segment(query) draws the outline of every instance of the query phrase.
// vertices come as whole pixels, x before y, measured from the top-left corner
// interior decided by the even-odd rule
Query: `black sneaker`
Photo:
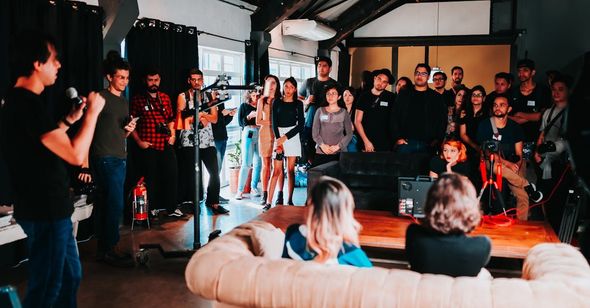
[[[217,215],[218,214],[228,214],[231,212],[222,206],[218,204],[217,206],[207,205],[207,207],[211,208],[212,212]]]
[[[263,212],[265,212],[271,209],[272,208],[271,204],[267,204],[263,207],[262,211],[263,209]]]
[[[260,200],[259,204],[262,205],[266,205],[266,201],[268,194],[268,192],[266,191],[264,191]]]
[[[283,195],[283,191],[279,191],[278,194],[277,199],[275,203],[275,205],[283,205],[284,203]]]
[[[288,204],[288,205],[293,206],[294,206],[294,205],[293,201],[289,201]]]
[[[528,195],[530,200],[536,203],[542,200],[543,198],[543,194],[542,192],[537,190],[535,184],[531,183],[530,184],[524,187]]]
[[[225,198],[220,195],[219,198],[219,202],[222,203],[229,203],[229,199]]]

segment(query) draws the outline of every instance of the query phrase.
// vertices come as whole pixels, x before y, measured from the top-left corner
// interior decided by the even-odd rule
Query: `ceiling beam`
[[[468,45],[509,45],[513,44],[518,35],[518,32],[509,32],[511,33],[506,33],[487,35],[467,35],[445,36],[431,36],[409,37],[378,37],[356,38],[351,38],[347,40],[347,47],[375,47],[406,46],[445,46]]]
[[[294,13],[310,4],[311,0],[284,0],[280,1],[276,0],[266,1],[263,6],[258,9],[255,13],[251,15],[251,27],[252,31],[262,31],[269,32],[277,26],[284,20],[288,18]]]
[[[410,0],[361,0],[353,5],[340,15],[340,18],[331,24],[337,32],[336,36],[331,39],[320,42],[319,49],[331,49],[355,31],[359,27],[372,20],[386,10],[390,11],[406,3],[410,2]]]

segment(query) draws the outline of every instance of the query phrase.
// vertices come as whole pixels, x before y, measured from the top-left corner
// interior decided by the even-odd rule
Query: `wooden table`
[[[518,221],[511,225],[503,227],[487,224],[478,227],[470,234],[488,236],[492,242],[492,256],[497,257],[524,259],[529,249],[537,244],[547,242],[559,243],[559,239],[551,227],[547,222],[540,222]],[[405,250],[405,235],[407,227],[414,221],[407,217],[398,217],[387,211],[355,210],[355,217],[363,227],[360,234],[360,244],[364,247],[372,247],[401,250]],[[268,222],[285,231],[289,225],[297,223],[304,223],[305,208],[297,206],[277,206],[256,218]]]

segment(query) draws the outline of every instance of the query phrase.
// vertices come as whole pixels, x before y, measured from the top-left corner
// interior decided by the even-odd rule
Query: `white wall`
[[[249,39],[251,26],[250,23],[250,11],[241,9],[218,1],[206,0],[176,0],[172,1],[156,0],[137,0],[138,2],[140,13],[138,18],[147,17],[189,26],[195,26],[200,30],[240,40],[245,40]],[[203,34],[199,36],[199,45],[204,46],[240,52],[244,52],[244,44],[214,37]]]
[[[437,22],[438,22],[438,35],[476,35],[481,34],[485,35],[489,34],[490,14],[490,0],[486,1],[465,1],[449,2],[427,3],[412,3],[403,5],[387,14],[360,28],[354,32],[354,37],[396,37],[419,36],[433,36],[437,35]],[[440,16],[440,23],[437,19],[437,15]]]
[[[280,24],[270,32],[272,41],[270,47],[296,52],[315,57],[317,54],[318,43],[314,41],[308,41],[289,36],[282,36],[282,27]],[[296,54],[292,55],[290,53],[269,49],[269,57],[308,63],[315,63],[313,58],[301,56]]]

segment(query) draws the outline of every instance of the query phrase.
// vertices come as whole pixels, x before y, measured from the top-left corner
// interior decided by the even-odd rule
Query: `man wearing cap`
[[[358,102],[358,107],[355,114],[354,124],[361,139],[361,148],[364,152],[391,151],[392,147],[392,140],[390,132],[387,128],[389,127],[390,116],[395,100],[395,94],[385,89],[394,82],[394,78],[389,70],[384,68],[373,72],[373,86],[371,90],[363,92],[360,96]]]
[[[414,88],[403,91],[398,95],[391,118],[390,125],[392,139],[395,143],[396,151],[402,153],[430,153],[445,136],[447,121],[447,107],[444,102],[442,96],[428,87],[428,80],[431,70],[430,66],[424,63],[420,63],[415,67],[414,78]]]
[[[528,161],[531,160],[539,130],[541,117],[544,110],[550,107],[551,103],[551,97],[549,89],[546,86],[535,83],[534,78],[536,73],[534,60],[524,59],[519,61],[517,65],[518,73],[518,77],[521,82],[519,87],[515,87],[513,95],[513,111],[509,115],[511,119],[521,125],[524,131],[523,158]]]
[[[302,135],[303,151],[304,159],[311,163],[315,152],[315,143],[312,137],[312,129],[313,121],[317,108],[326,105],[326,89],[328,85],[338,84],[336,80],[332,79],[329,75],[331,71],[332,62],[329,57],[319,57],[317,61],[317,77],[307,79],[304,85],[299,91],[299,98],[304,101],[305,109],[305,123]]]

